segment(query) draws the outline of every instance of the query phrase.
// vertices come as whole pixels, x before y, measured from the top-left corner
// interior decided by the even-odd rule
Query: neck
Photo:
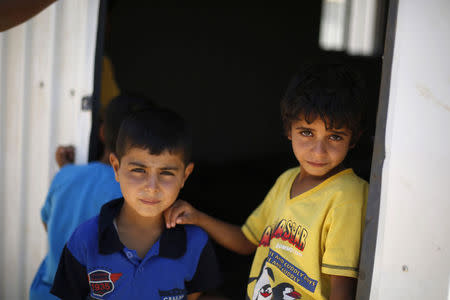
[[[316,176],[309,174],[305,172],[300,172],[298,179],[301,181],[301,180],[305,180],[318,181],[320,182],[325,180],[330,177],[340,172],[346,168],[341,164],[339,165],[326,174],[321,176]]]
[[[320,184],[328,178],[338,173],[344,169],[344,168],[341,164],[326,174],[322,176],[315,176],[302,171],[300,171],[299,175],[295,178],[293,183],[291,187],[290,197],[293,198],[311,189]]]
[[[118,227],[124,228],[133,228],[134,230],[145,231],[154,231],[152,232],[158,231],[162,232],[164,228],[164,222],[162,214],[154,217],[145,217],[140,215],[132,208],[125,202],[116,220]]]

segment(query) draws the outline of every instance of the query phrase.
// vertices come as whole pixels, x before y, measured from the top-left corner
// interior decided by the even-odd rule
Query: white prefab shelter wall
[[[28,299],[28,290],[35,273],[46,252],[46,235],[40,219],[40,213],[51,179],[57,170],[54,154],[57,145],[64,144],[76,145],[76,163],[87,162],[87,158],[91,121],[91,111],[81,111],[81,98],[92,94],[95,51],[99,0],[64,0],[52,5],[31,20],[0,34],[0,225],[0,299]]]
[[[449,299],[450,251],[450,96],[450,1],[446,0],[399,0],[398,8],[386,130],[386,158],[383,166],[378,234],[370,300],[430,299],[437,300]]]
[[[399,0],[386,132],[386,159],[383,166],[378,235],[370,300],[403,299],[449,299],[450,257],[450,153],[450,2],[446,0]],[[86,162],[90,128],[91,112],[81,110],[81,98],[92,94],[95,44],[99,0],[64,0],[51,6],[27,23],[0,34],[0,299],[26,299],[31,281],[46,250],[46,238],[39,215],[50,181],[57,169],[54,159],[55,147],[60,144],[74,144],[77,148],[77,163]]]

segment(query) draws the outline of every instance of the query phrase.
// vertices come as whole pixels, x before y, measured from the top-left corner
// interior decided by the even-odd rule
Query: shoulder
[[[341,190],[363,190],[368,188],[368,182],[356,175],[351,169],[346,169],[348,170],[344,170],[342,175],[338,177],[335,183],[338,187],[339,185]]]
[[[98,162],[91,162],[89,163],[80,165],[68,164],[62,167],[59,171],[55,176],[56,177],[62,177],[75,176],[78,174],[89,174],[92,172],[97,172],[95,173],[103,172],[107,173],[112,171],[112,167],[108,165]]]
[[[290,184],[300,172],[300,167],[293,167],[295,168],[291,168],[283,172],[276,180],[274,187],[281,187]]]
[[[64,166],[55,174],[53,181],[61,181],[66,180],[74,176],[79,173],[79,172],[84,170],[86,165],[78,165],[68,164]]]
[[[69,249],[77,248],[81,246],[86,246],[93,243],[96,244],[98,239],[98,221],[99,217],[96,216],[80,224],[74,231],[67,244]]]
[[[85,187],[91,187],[96,189],[89,191],[99,191],[102,193],[106,192],[110,195],[112,193],[114,197],[108,197],[105,199],[109,200],[115,197],[121,197],[120,186],[114,179],[114,172],[111,166],[96,162],[83,165],[66,165],[56,174],[52,181],[51,191],[55,191],[62,190],[68,192],[74,192],[79,196],[78,190],[79,186]],[[91,197],[98,194],[92,193],[83,196]]]
[[[336,205],[347,204],[353,203],[356,204],[363,204],[367,199],[368,189],[369,185],[366,181],[355,174],[350,168],[341,172],[341,174],[337,174],[338,176],[327,188],[332,192],[336,199]]]
[[[285,181],[291,179],[296,176],[297,176],[300,171],[300,167],[297,166],[286,170],[277,178],[277,182],[280,181]]]
[[[201,228],[197,226],[193,225],[184,225],[186,236],[186,257],[195,257],[199,258],[205,250],[207,251],[208,246],[211,242],[207,233]]]
[[[92,170],[93,171],[98,168],[98,164],[94,163],[90,163],[88,164],[80,165],[68,164],[64,166],[58,171],[54,177],[53,181],[56,182],[62,183],[67,182],[88,174],[92,174]]]
[[[188,246],[195,245],[200,245],[203,247],[207,242],[209,238],[207,233],[206,232],[206,231],[199,227],[194,225],[184,225],[184,227],[186,234],[186,241],[188,245]]]

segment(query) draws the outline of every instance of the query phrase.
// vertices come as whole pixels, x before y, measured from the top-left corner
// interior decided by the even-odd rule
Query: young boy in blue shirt
[[[240,254],[250,254],[256,251],[249,277],[246,298],[254,300],[261,299],[353,299],[357,280],[360,248],[364,223],[368,184],[350,169],[344,167],[343,162],[349,150],[354,147],[361,133],[360,123],[363,117],[363,103],[357,77],[343,65],[316,65],[306,69],[291,86],[281,102],[281,112],[286,134],[290,141],[299,166],[286,171],[280,176],[263,201],[249,217],[242,227],[226,223],[200,212],[184,201],[177,201],[165,214],[167,227],[171,228],[177,224],[195,224],[203,228],[221,245]]]
[[[213,249],[205,231],[198,227],[189,225],[166,229],[164,223],[163,212],[172,205],[193,169],[194,165],[190,160],[192,142],[190,131],[184,120],[172,111],[160,109],[153,109],[131,115],[122,123],[117,140],[116,149],[110,156],[116,179],[120,184],[123,197],[109,202],[102,207],[100,215],[79,226],[64,248],[52,290],[53,294],[63,299],[85,299],[89,297],[95,299],[181,299],[185,297],[190,300],[198,298],[201,292],[216,287],[219,281],[218,269]]]

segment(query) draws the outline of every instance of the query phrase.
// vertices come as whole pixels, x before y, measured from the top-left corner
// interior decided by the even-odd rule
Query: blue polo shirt
[[[205,231],[196,226],[186,225],[164,230],[160,238],[151,248],[143,259],[139,258],[135,250],[126,248],[120,240],[113,222],[114,218],[119,214],[124,201],[122,197],[104,205],[101,210],[100,215],[89,220],[77,228],[64,248],[52,288],[51,293],[63,299],[85,299],[89,297],[96,299],[155,299],[174,300],[183,299],[189,294],[216,288],[220,281],[218,266],[214,250]]]

